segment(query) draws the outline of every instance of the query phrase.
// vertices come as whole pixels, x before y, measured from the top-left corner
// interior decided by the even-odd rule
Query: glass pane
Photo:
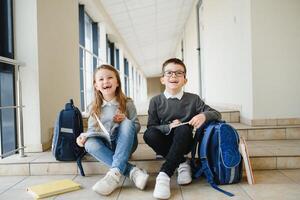
[[[85,14],[85,48],[89,50],[91,53],[93,50],[93,43],[92,28],[92,22],[89,16]]]
[[[16,129],[15,120],[16,122],[15,109],[13,108],[5,108],[0,110],[0,118],[1,138],[2,154],[13,150],[16,148]],[[14,94],[14,74],[13,67],[6,64],[0,64],[0,105],[1,107],[6,106],[13,106],[15,105]]]

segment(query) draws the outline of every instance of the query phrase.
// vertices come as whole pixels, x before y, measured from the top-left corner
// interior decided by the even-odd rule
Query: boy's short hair
[[[165,66],[171,63],[177,64],[180,65],[184,68],[184,72],[186,75],[186,67],[184,63],[182,62],[183,61],[177,58],[171,58],[167,60],[163,63],[162,68],[162,75],[164,72]]]

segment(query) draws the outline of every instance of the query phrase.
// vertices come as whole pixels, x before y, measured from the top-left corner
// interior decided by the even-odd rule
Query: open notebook
[[[54,181],[46,183],[33,186],[27,188],[27,190],[34,198],[38,199],[52,196],[80,189],[80,185],[78,183],[72,182],[74,181],[67,179],[62,180]]]
[[[169,135],[174,128],[184,125],[189,124],[189,122],[182,122],[184,123],[180,123],[176,125],[171,128],[170,129],[168,133],[165,135]]]
[[[96,132],[89,132],[83,133],[83,136],[90,137],[99,136],[103,138],[110,143],[111,142],[110,135],[106,128],[105,127],[99,119],[97,115],[95,113],[94,116],[102,131]]]

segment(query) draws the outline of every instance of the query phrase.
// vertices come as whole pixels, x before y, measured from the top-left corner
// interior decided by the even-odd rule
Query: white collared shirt
[[[165,89],[164,94],[167,99],[172,98],[178,98],[176,99],[181,100],[182,97],[184,93],[183,90],[182,90],[176,94],[174,95],[173,95],[169,93],[168,93]]]
[[[107,105],[109,106],[114,105],[116,106],[119,105],[119,104],[116,99],[116,96],[115,98],[111,99],[113,100],[107,101],[103,99],[103,102],[101,107],[103,107]]]

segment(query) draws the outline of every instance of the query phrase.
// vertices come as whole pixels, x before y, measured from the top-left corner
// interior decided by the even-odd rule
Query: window
[[[120,60],[119,49],[116,49],[116,50],[115,54],[116,52],[115,56],[116,54],[115,59],[115,66],[117,70],[120,70]]]
[[[84,6],[79,4],[79,36],[80,70],[80,85],[81,107],[81,111],[86,111],[88,106],[91,102],[93,98],[93,73],[95,68],[99,65],[98,46],[98,24],[93,21],[84,10]]]
[[[129,64],[126,58],[124,58],[124,71],[125,75],[124,76],[125,90],[125,94],[126,96],[130,96],[130,92],[129,81]]]
[[[108,37],[108,36],[106,37],[107,41],[107,63],[113,66],[115,65],[115,48],[114,43],[109,40]]]
[[[135,83],[134,68],[135,67],[131,66],[131,73],[130,77],[131,81],[131,85],[130,86],[132,90],[131,92],[132,92],[131,96],[134,100],[135,98],[135,84],[133,83]]]
[[[15,88],[15,79],[14,74],[15,70],[14,66],[0,62],[0,125],[0,154],[4,154],[13,150],[17,148],[16,124],[16,111],[14,107],[15,103],[14,86]],[[14,52],[13,29],[13,0],[1,0],[0,3],[0,54],[1,57],[13,59],[14,57]]]

